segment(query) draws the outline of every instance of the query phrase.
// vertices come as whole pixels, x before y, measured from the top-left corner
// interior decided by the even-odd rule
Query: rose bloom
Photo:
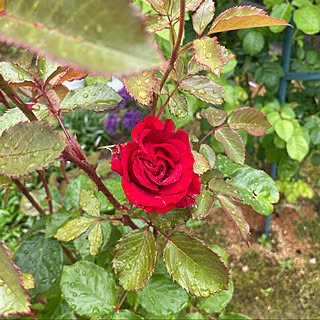
[[[119,173],[122,177],[121,183],[124,191],[129,201],[133,203],[136,207],[141,208],[146,212],[166,213],[175,207],[184,208],[192,205],[195,201],[194,197],[200,193],[201,185],[198,174],[195,174],[193,170],[194,159],[192,154],[187,132],[180,130],[174,131],[174,122],[170,119],[166,119],[164,123],[154,116],[148,115],[132,129],[131,136],[133,141],[117,146],[112,154],[111,165],[111,169]]]

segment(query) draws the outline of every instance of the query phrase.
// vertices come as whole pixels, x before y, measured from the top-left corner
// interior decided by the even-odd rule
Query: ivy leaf
[[[250,134],[254,136],[263,136],[267,129],[271,128],[271,125],[268,120],[265,114],[264,114],[259,110],[254,108],[248,107],[243,107],[245,108],[240,108],[233,111],[230,115],[228,119],[229,126],[233,129],[244,129]]]
[[[125,87],[127,91],[130,95],[131,96],[141,104],[144,105],[148,105],[151,99],[152,94],[153,90],[157,83],[157,79],[155,75],[154,71],[144,71],[144,72],[137,75],[130,76],[123,79]]]
[[[153,33],[157,31],[163,30],[168,24],[169,23],[167,17],[154,14],[149,14],[144,16],[145,18],[144,22],[146,30],[147,31],[150,33]]]
[[[78,1],[72,6],[68,0],[60,1],[53,6],[49,6],[47,2],[40,2],[35,5],[33,0],[7,0],[5,12],[0,18],[0,27],[2,39],[19,46],[27,48],[36,53],[46,52],[47,55],[68,65],[72,64],[78,66],[82,69],[108,74],[113,73],[131,73],[158,67],[161,63],[161,58],[155,50],[143,31],[142,24],[139,18],[125,0],[117,0],[117,7],[112,0],[87,1],[83,0]],[[79,25],[79,21],[84,22]]]
[[[206,144],[201,144],[199,150],[200,154],[201,154],[208,160],[210,168],[212,169],[214,168],[216,159],[216,154],[210,146]]]
[[[288,26],[289,24],[285,21],[280,19],[267,16],[266,12],[261,9],[255,7],[247,6],[237,6],[239,7],[234,7],[223,12],[215,19],[210,30],[208,34],[210,34],[224,31],[244,29],[249,28],[269,26],[280,25]]]
[[[188,114],[188,105],[187,101],[183,96],[179,95],[173,95],[169,101],[168,105],[169,107],[169,111],[172,116],[179,118],[185,118]]]
[[[154,314],[159,315],[170,315],[175,314],[186,308],[188,305],[188,295],[164,273],[154,273],[145,288],[141,291],[137,291],[137,299],[140,304],[148,311]]]
[[[169,9],[171,4],[170,0],[147,0],[155,11],[162,15],[164,15],[166,16],[169,11]]]
[[[238,189],[232,186],[233,185],[227,182],[222,178],[213,178],[209,183],[209,187],[212,191],[222,193],[228,195],[229,195],[238,199],[241,199],[240,193],[239,193]]]
[[[90,244],[89,249],[90,253],[92,256],[96,256],[99,252],[103,243],[103,234],[101,224],[100,222],[97,222],[89,232],[88,234],[89,246]]]
[[[220,194],[216,196],[218,199],[220,203],[222,208],[239,230],[241,235],[246,242],[249,247],[249,243],[247,239],[250,229],[249,225],[246,220],[243,214],[242,209],[238,201],[237,201],[228,195]]]
[[[223,110],[212,107],[209,107],[209,108],[201,110],[200,114],[202,118],[207,120],[209,124],[215,127],[223,124],[227,117],[227,112]]]
[[[245,161],[245,148],[241,135],[231,128],[227,127],[221,127],[216,130],[214,135],[215,139],[221,143],[226,154],[230,159],[239,164],[243,165]]]
[[[190,11],[196,11],[196,10],[203,0],[186,0],[185,3],[185,11],[186,13]],[[179,18],[180,14],[180,0],[173,0],[172,11],[171,19],[175,19]]]
[[[176,225],[180,225],[185,223],[190,217],[191,213],[190,208],[186,208],[182,209],[178,208],[175,208],[164,214],[157,214],[157,215],[153,220],[153,225],[157,227],[162,230],[166,230],[174,228]]]
[[[70,266],[64,266],[63,269],[60,284],[62,292],[71,309],[79,315],[90,317],[95,317],[104,316],[110,314],[111,312],[117,304],[117,298],[113,276],[101,267],[91,262],[85,261],[79,261]]]
[[[32,274],[35,279],[35,288],[28,290],[32,296],[48,291],[57,281],[59,279],[62,268],[63,258],[63,254],[62,249],[58,241],[52,238],[45,239],[44,234],[39,234],[39,233],[30,237],[26,240],[22,242],[15,254],[14,258],[14,262],[20,267],[22,272]]]
[[[215,202],[215,198],[213,193],[209,190],[202,186],[200,194],[195,198],[196,202],[192,208],[192,219],[196,219],[198,220],[203,219],[210,214],[211,211]]]
[[[82,234],[86,232],[88,229],[96,220],[82,216],[79,216],[69,221],[62,227],[57,230],[57,232],[54,237],[60,241],[64,241],[67,242],[73,240],[78,237]]]
[[[79,204],[84,211],[89,215],[97,217],[100,217],[100,203],[99,201],[92,190],[90,191],[83,189],[82,189],[80,193]]]
[[[126,234],[119,240],[113,253],[114,257],[113,262],[113,267],[119,278],[119,282],[124,289],[128,291],[134,291],[141,290],[146,284],[154,271],[156,256],[156,246],[155,239],[151,231],[147,230],[142,230],[134,230]]]
[[[214,3],[212,0],[204,0],[200,5],[196,11],[192,16],[192,21],[193,27],[196,33],[200,36],[203,32],[208,24],[210,23],[213,18],[215,12],[215,8]]]
[[[51,61],[42,56],[39,56],[37,60],[37,67],[38,73],[41,79],[45,84],[47,81],[54,72],[58,69],[59,65],[59,64],[55,62],[51,62]]]
[[[201,175],[209,170],[210,170],[210,165],[208,160],[201,154],[196,151],[192,150],[192,153],[195,161],[193,166],[194,170],[194,172],[200,175]]]
[[[216,37],[211,38],[209,37],[203,37],[193,41],[194,57],[197,63],[207,66],[214,74],[220,77],[221,70],[223,65],[223,62],[221,48],[218,42]]]
[[[222,104],[224,97],[224,91],[223,87],[215,82],[210,78],[206,76],[195,75],[191,75],[182,81],[179,88],[182,90],[187,91],[202,101],[209,103],[216,104]]]
[[[16,124],[3,132],[0,138],[0,174],[9,176],[10,177],[19,177],[38,170],[48,167],[58,158],[65,147],[65,143],[59,135],[50,127],[46,123],[40,122],[22,122]]]
[[[32,75],[24,69],[21,67],[15,64],[10,62],[6,62],[2,61],[1,63],[0,61],[0,73],[7,83],[8,83],[14,86],[33,86],[35,81]]]
[[[97,112],[101,112],[111,108],[115,108],[122,101],[122,97],[111,88],[108,86],[97,82],[92,85],[86,87],[73,90],[68,93],[61,103],[60,109],[65,110],[72,110],[76,108],[80,107],[86,110],[89,110]]]
[[[20,122],[26,121],[30,121],[28,119],[21,110],[18,107],[7,110],[1,117],[0,115],[0,136],[4,130]],[[38,119],[38,120],[42,120],[48,116],[49,112],[48,108],[44,105],[40,104],[35,104],[32,108],[37,110],[33,110],[33,112]]]
[[[298,130],[295,130],[293,134],[289,139],[286,146],[288,153],[291,158],[300,162],[305,158],[309,151],[309,145],[304,136],[303,133]]]
[[[280,138],[287,142],[293,136],[294,130],[294,126],[291,120],[282,119],[280,118],[275,122],[274,127],[276,132]]]
[[[1,241],[0,243],[0,307],[0,316],[8,318],[9,315],[26,314],[31,313],[30,306],[30,298],[22,283],[22,274],[19,269],[11,260],[9,256],[8,248]]]
[[[198,239],[190,237],[183,233],[176,233],[170,236],[172,241],[169,241],[165,247],[164,256],[165,265],[172,278],[184,289],[191,294],[196,296],[205,298],[228,287],[228,270],[219,256]]]

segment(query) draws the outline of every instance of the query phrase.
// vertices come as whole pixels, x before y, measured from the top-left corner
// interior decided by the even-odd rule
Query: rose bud
[[[198,174],[195,174],[193,170],[194,159],[192,154],[187,132],[180,130],[174,131],[174,122],[170,119],[166,119],[164,123],[154,116],[148,115],[132,129],[131,136],[133,141],[117,146],[112,156],[111,165],[111,169],[119,173],[122,177],[121,183],[124,191],[129,201],[133,203],[136,207],[141,208],[146,212],[166,213],[175,207],[184,208],[192,205],[195,201],[194,197],[200,193],[201,184]]]

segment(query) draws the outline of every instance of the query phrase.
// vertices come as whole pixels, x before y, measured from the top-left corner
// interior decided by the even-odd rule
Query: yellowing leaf
[[[89,246],[90,255],[95,256],[98,254],[103,243],[103,233],[101,225],[99,222],[95,224],[88,234]]]
[[[193,15],[192,14],[192,19],[193,27],[197,34],[200,35],[202,34],[206,27],[211,21],[213,17],[215,12],[215,8],[214,3],[212,0],[205,0],[205,1],[201,3],[201,4]]]

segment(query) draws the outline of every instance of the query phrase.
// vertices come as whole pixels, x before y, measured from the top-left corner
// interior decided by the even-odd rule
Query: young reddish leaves
[[[196,12],[192,15],[192,21],[193,27],[196,33],[200,36],[203,32],[208,24],[210,23],[214,16],[215,10],[215,6],[213,1],[211,0],[205,0],[198,8]]]

